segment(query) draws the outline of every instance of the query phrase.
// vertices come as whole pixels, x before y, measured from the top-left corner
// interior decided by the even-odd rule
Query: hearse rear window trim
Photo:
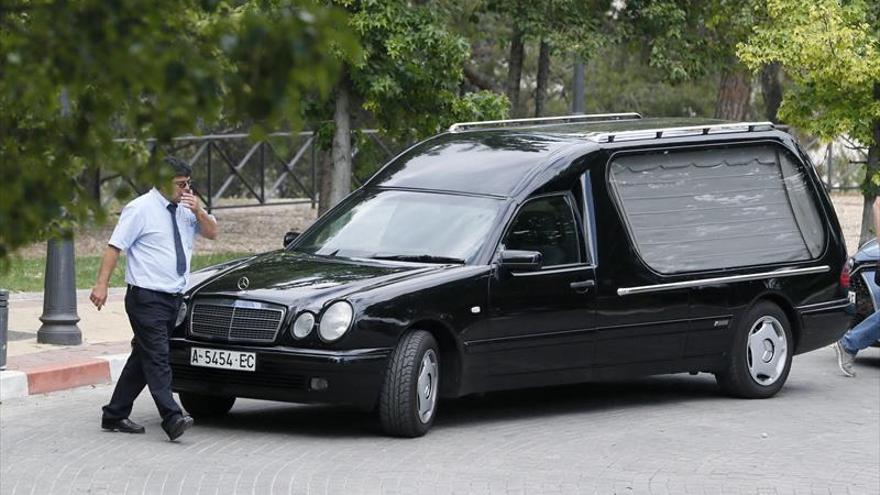
[[[606,177],[609,192],[633,246],[644,264],[658,274],[698,272],[816,260],[827,246],[828,240],[815,192],[809,187],[811,179],[799,160],[777,142],[762,140],[736,143],[724,147],[692,146],[659,147],[645,150],[616,152],[607,160]],[[719,197],[711,187],[715,175],[685,176],[695,170],[719,167],[748,166],[751,170],[736,174],[723,174],[720,179],[743,178],[749,183],[769,179],[774,183],[768,187],[729,187],[732,198]],[[680,236],[696,226],[686,213],[700,221],[698,227],[712,226],[713,222],[706,223],[706,212],[718,213],[737,207],[740,218],[729,223],[721,222],[683,243]],[[688,207],[664,210],[655,212],[643,205],[678,198],[693,198]],[[650,195],[658,190],[657,184],[664,188],[687,187],[684,183],[699,184],[711,186],[705,191],[695,191],[688,186],[689,193]],[[627,175],[657,171],[667,173],[686,168],[692,169],[669,177],[653,177],[646,181],[627,181]],[[660,226],[635,224],[633,214],[644,218],[666,219],[670,223]],[[778,208],[775,228],[760,214],[773,204]],[[784,195],[785,201],[760,201],[774,195],[754,193],[759,190],[776,191]],[[756,227],[765,231],[756,234],[745,228],[748,223],[740,220],[754,220]],[[735,247],[723,244],[726,232],[741,243]],[[700,243],[714,243],[710,253],[699,253]],[[632,157],[647,157],[647,162],[620,163]],[[685,246],[676,254],[660,246]],[[710,263],[712,259],[732,260],[743,259],[727,264]],[[779,240],[788,243],[789,252],[779,251]],[[771,248],[761,249],[761,237],[766,237]],[[711,202],[728,204],[704,207],[695,204]],[[622,184],[635,187],[626,194],[621,191]],[[640,211],[633,211],[635,202],[643,203]],[[744,254],[758,255],[759,259],[744,259]],[[748,236],[756,240],[742,244]],[[737,190],[750,189],[752,195]],[[651,163],[651,157],[657,157],[656,164]],[[685,155],[676,161],[675,154]],[[757,167],[773,167],[769,171]]]

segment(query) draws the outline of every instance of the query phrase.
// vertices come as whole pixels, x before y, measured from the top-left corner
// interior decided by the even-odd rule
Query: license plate
[[[255,371],[256,365],[256,353],[244,352],[216,349],[209,349],[192,347],[191,351],[190,364],[196,366],[245,371]]]
[[[848,299],[850,304],[855,304],[856,302],[856,295],[855,291],[848,291]]]

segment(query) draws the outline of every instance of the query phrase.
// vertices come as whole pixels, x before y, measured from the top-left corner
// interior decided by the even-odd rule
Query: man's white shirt
[[[188,281],[194,237],[201,229],[194,212],[179,204],[175,215],[186,260],[186,270],[184,275],[178,275],[173,227],[171,214],[166,207],[171,203],[154,188],[130,202],[123,209],[118,222],[109,241],[110,245],[115,247],[126,253],[126,284],[168,293],[178,293],[183,291]]]

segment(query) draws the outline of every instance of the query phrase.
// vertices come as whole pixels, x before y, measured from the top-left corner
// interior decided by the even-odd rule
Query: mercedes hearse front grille
[[[249,301],[232,300],[228,301],[198,301],[194,303],[190,317],[190,334],[197,337],[234,342],[270,343],[274,341],[282,323],[285,311],[282,307],[264,303]]]

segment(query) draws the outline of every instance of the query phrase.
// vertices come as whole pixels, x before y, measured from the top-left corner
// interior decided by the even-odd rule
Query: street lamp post
[[[584,93],[585,89],[585,69],[583,61],[577,59],[574,64],[573,87],[573,92],[572,113],[577,114],[581,114],[585,113],[585,97]]]

